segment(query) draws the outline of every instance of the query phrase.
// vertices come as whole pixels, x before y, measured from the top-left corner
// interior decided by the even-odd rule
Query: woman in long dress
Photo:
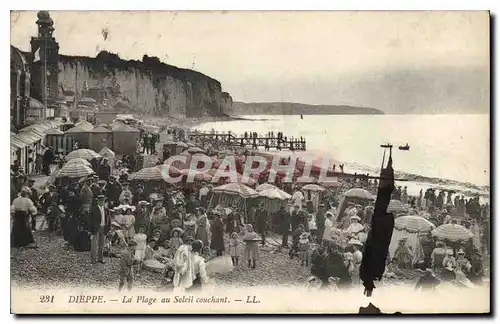
[[[197,227],[196,230],[196,236],[195,234],[196,239],[200,240],[203,242],[204,246],[208,246],[209,245],[207,227],[207,216],[203,213],[198,220],[196,222]]]
[[[30,192],[28,188],[23,188],[19,197],[15,198],[12,204],[11,208],[11,212],[14,213],[14,218],[12,227],[11,238],[11,247],[23,247],[35,243],[32,233],[28,225],[30,214],[36,214],[37,210],[34,205],[31,199],[28,197]]]
[[[215,218],[214,223],[211,227],[211,231],[212,235],[210,247],[212,250],[216,250],[217,256],[222,256],[222,254],[225,249],[224,245],[223,232],[223,224],[220,215],[215,215]]]

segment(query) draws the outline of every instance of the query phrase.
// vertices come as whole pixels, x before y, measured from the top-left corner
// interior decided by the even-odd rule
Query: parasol
[[[81,158],[87,160],[89,160],[100,157],[100,155],[94,151],[89,149],[78,149],[73,151],[72,151],[64,158],[68,161],[71,160],[75,158]]]
[[[358,188],[354,188],[349,190],[343,194],[347,197],[359,198],[363,199],[374,200],[374,198],[372,194],[366,190],[364,189]]]
[[[466,241],[470,239],[474,236],[472,232],[461,225],[455,224],[444,224],[431,231],[432,235],[438,239],[443,240],[447,240],[453,242],[462,241]]]
[[[276,199],[283,200],[290,199],[292,196],[289,194],[275,187],[276,188],[272,188],[260,191],[259,194],[261,197],[265,197],[271,199]]]
[[[195,180],[204,181],[211,181],[213,176],[210,173],[206,172],[201,172],[196,170],[188,169],[183,169],[179,171],[180,174],[184,176],[189,176],[189,174],[194,174],[194,178]]]
[[[134,180],[164,180],[162,166],[153,166],[155,167],[151,167],[145,168],[141,170],[135,175]]]
[[[275,188],[277,187],[273,185],[268,183],[263,183],[256,187],[256,191],[260,192],[261,191]]]
[[[401,213],[406,212],[408,211],[408,207],[405,205],[399,200],[390,200],[389,204],[387,208],[387,212],[390,213]]]
[[[187,144],[181,141],[175,143],[178,147],[187,148],[189,147]]]
[[[324,191],[325,189],[325,188],[316,184],[308,184],[304,186],[303,185],[302,190],[315,191]]]
[[[89,167],[85,165],[77,163],[72,163],[74,164],[65,165],[60,171],[57,175],[57,178],[67,177],[70,178],[79,178],[88,176],[94,173],[94,171]]]
[[[80,158],[76,158],[69,160],[66,164],[66,165],[77,164],[82,164],[91,167],[91,166],[90,162],[84,159]]]
[[[415,215],[408,215],[406,216],[402,216],[395,219],[395,228],[399,230],[405,230],[409,232],[430,232],[436,226],[431,222],[422,217]]]
[[[205,153],[205,150],[202,149],[198,147],[190,147],[187,151],[192,154],[201,153]]]
[[[245,185],[241,183],[230,183],[228,184],[222,185],[213,189],[214,194],[215,193],[224,193],[232,195],[238,195],[244,198],[247,198],[258,197],[258,192]]]

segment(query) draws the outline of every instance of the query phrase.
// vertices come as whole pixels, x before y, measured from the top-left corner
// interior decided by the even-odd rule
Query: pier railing
[[[265,136],[253,134],[245,136],[238,136],[232,133],[195,132],[187,134],[188,139],[198,144],[205,145],[207,144],[230,148],[247,148],[256,149],[263,148],[266,150],[274,149],[279,150],[302,151],[306,151],[306,140],[303,138],[296,138],[284,136]]]

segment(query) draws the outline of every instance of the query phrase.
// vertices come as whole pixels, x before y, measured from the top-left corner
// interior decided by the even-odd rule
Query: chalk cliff
[[[127,61],[120,59],[117,55],[103,51],[98,54],[96,58],[59,55],[59,83],[66,92],[75,91],[75,81],[79,92],[86,87],[86,92],[96,94],[91,96],[98,101],[103,98],[107,100],[108,106],[112,107],[119,102],[126,103],[134,113],[140,113],[179,117],[225,116],[227,111],[231,111],[232,97],[226,92],[222,92],[220,82],[196,71],[179,68],[160,62],[158,58],[145,55],[141,61]]]

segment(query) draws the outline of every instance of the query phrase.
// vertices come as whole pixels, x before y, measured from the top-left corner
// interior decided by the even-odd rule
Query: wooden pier
[[[297,138],[282,136],[279,137],[275,136],[266,136],[262,137],[261,135],[255,136],[237,136],[231,133],[218,133],[194,132],[186,135],[189,140],[202,145],[209,144],[231,148],[245,148],[256,149],[263,148],[267,151],[271,149],[275,149],[279,151],[285,150],[296,151],[306,151],[306,142],[304,138]]]

